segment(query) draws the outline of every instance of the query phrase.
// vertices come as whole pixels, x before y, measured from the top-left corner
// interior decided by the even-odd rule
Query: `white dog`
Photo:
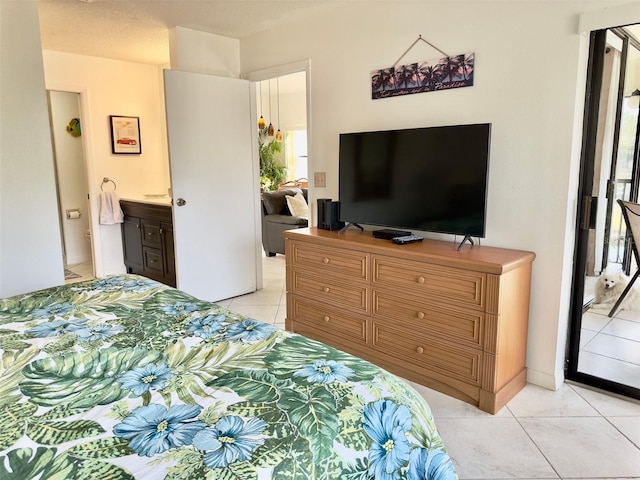
[[[611,308],[616,302],[625,289],[629,282],[629,278],[621,271],[609,272],[605,270],[598,278],[595,285],[595,297],[593,303],[593,307]],[[640,310],[640,292],[635,283],[632,288],[629,290],[619,308],[619,310],[625,309],[628,310]]]
[[[617,300],[624,290],[628,283],[628,279],[621,271],[611,272],[604,271],[598,278],[595,285],[595,295],[594,304],[600,304],[613,305]]]

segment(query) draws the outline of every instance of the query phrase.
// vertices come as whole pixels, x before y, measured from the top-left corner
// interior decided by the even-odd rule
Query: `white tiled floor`
[[[461,480],[474,479],[594,479],[598,478],[640,480],[640,403],[601,393],[580,386],[565,384],[557,391],[550,391],[530,384],[495,415],[485,413],[472,406],[417,384],[411,383],[430,403],[436,423],[454,462]],[[218,303],[238,312],[283,327],[286,310],[284,256],[263,258],[264,288],[260,291]],[[607,323],[597,330],[612,335],[620,325]]]
[[[578,371],[587,373],[640,389],[640,311],[636,309],[627,309],[619,310],[613,318],[608,317],[609,307],[594,306],[583,314],[582,323]]]

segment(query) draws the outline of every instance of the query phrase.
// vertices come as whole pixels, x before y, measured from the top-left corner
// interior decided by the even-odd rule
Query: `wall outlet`
[[[325,188],[326,186],[326,172],[315,172],[314,175],[314,187]]]

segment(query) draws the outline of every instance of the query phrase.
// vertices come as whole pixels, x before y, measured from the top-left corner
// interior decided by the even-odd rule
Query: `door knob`
[[[177,206],[183,206],[187,203],[186,202],[183,198],[179,198],[176,200]]]

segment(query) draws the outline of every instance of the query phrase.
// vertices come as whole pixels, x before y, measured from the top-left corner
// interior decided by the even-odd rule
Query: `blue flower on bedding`
[[[191,444],[194,436],[207,425],[203,422],[196,419],[203,407],[196,405],[176,405],[168,408],[158,404],[150,404],[136,409],[120,423],[113,426],[113,431],[116,436],[130,440],[129,445],[139,456],[152,456],[170,449]]]
[[[108,277],[96,280],[92,286],[97,290],[107,290],[118,289],[122,287],[123,283],[123,276],[111,276],[113,277]]]
[[[204,317],[194,318],[188,322],[188,331],[194,335],[203,338],[209,338],[214,336],[221,330],[223,326],[221,322],[225,320],[225,316],[221,314],[216,316],[212,315],[208,315]]]
[[[146,278],[138,278],[134,279],[127,279],[122,286],[122,290],[127,291],[142,292],[154,288],[158,287],[158,283]]]
[[[78,319],[74,320],[57,320],[41,323],[33,327],[26,330],[25,333],[33,336],[39,338],[54,337],[69,333],[74,333],[81,329],[86,328],[86,319]]]
[[[311,364],[305,365],[299,370],[294,373],[293,376],[298,377],[305,377],[309,383],[321,383],[346,382],[348,377],[353,375],[354,371],[350,368],[345,366],[343,362],[337,362],[333,360],[318,360]]]
[[[369,474],[374,476],[375,480],[392,480],[400,477],[400,468],[407,463],[410,457],[410,445],[405,434],[410,431],[412,426],[411,414],[406,406],[400,406],[389,400],[382,400],[365,405],[363,413],[363,428],[373,441],[369,450]]]
[[[229,326],[226,333],[226,338],[230,340],[239,340],[248,343],[259,341],[269,337],[276,329],[270,325],[250,319],[248,319],[235,323]]]
[[[81,341],[88,342],[102,340],[106,340],[110,337],[120,333],[124,330],[124,326],[119,325],[100,324],[93,327],[85,327],[73,330],[73,333],[75,333]]]
[[[69,314],[73,308],[73,305],[69,303],[63,303],[59,304],[55,304],[44,307],[34,309],[31,313],[32,316],[36,318],[48,318],[58,316],[64,316]]]
[[[455,478],[454,468],[450,456],[440,448],[434,449],[428,452],[425,448],[416,448],[411,452],[408,476],[408,480],[450,480]]]
[[[250,459],[253,452],[264,443],[263,433],[267,425],[263,420],[256,418],[245,420],[238,416],[230,415],[222,418],[213,426],[200,431],[193,437],[193,446],[198,449],[204,451],[204,462],[207,467],[212,468],[226,467],[237,461],[245,461]]]
[[[131,390],[134,395],[141,395],[151,389],[160,390],[164,388],[165,384],[172,376],[172,370],[163,363],[161,364],[149,364],[142,367],[135,368],[120,375],[118,381],[121,385],[123,389]]]
[[[186,302],[175,302],[177,303],[170,304],[162,307],[162,311],[167,314],[172,315],[177,315],[182,314],[189,313],[196,310],[197,306],[195,304]]]

